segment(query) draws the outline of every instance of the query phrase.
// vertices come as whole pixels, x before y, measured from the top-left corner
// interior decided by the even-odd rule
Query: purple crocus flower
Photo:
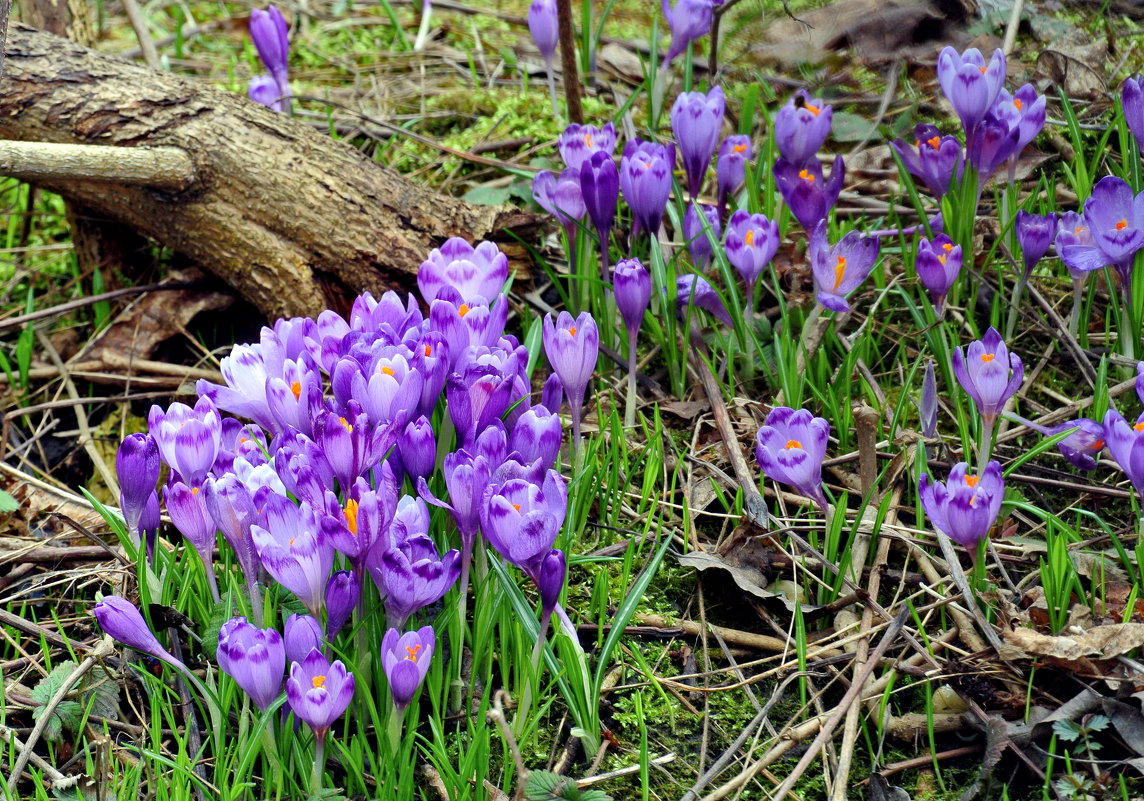
[[[880,239],[863,236],[857,231],[850,231],[831,248],[827,237],[826,224],[824,220],[818,224],[811,234],[808,252],[816,289],[816,299],[824,308],[837,312],[844,312],[850,310],[846,297],[863,282],[873,269],[879,255]]]
[[[225,622],[219,631],[218,646],[216,655],[219,668],[233,679],[253,701],[260,711],[265,711],[280,694],[285,668],[285,651],[282,637],[274,628],[259,629],[249,623],[245,617],[235,617]]]
[[[361,593],[360,583],[355,573],[347,570],[333,572],[327,583],[325,593],[325,598],[327,613],[327,639],[332,642],[349,619],[359,601]]]
[[[651,276],[638,259],[629,259],[618,262],[613,272],[613,286],[617,307],[622,317],[631,340],[635,340],[637,336],[650,301],[651,291]]]
[[[271,76],[267,74],[261,74],[251,78],[248,85],[248,95],[249,99],[274,111],[283,112],[282,97],[278,82]]]
[[[919,124],[915,129],[915,140],[912,148],[900,139],[891,141],[891,147],[897,152],[908,172],[917,179],[939,200],[948,192],[953,176],[961,174],[962,150],[961,143],[953,136],[942,136],[936,127],[926,124]]]
[[[142,515],[139,524],[142,538],[146,544],[147,557],[150,564],[153,560],[158,529],[162,523],[160,505],[157,491],[152,493],[144,504]]]
[[[120,507],[129,533],[136,538],[140,537],[140,523],[147,500],[154,493],[161,469],[159,449],[153,437],[144,433],[128,434],[119,446],[116,456],[116,472],[120,487]]]
[[[249,25],[251,37],[261,60],[278,85],[279,94],[288,94],[288,62],[289,52],[288,27],[282,15],[273,5],[269,5],[266,11],[256,8],[251,11]]]
[[[173,523],[197,552],[203,564],[212,596],[217,602],[218,594],[213,568],[213,553],[217,538],[216,534],[217,530],[214,520],[208,509],[205,496],[200,487],[192,487],[180,482],[172,482],[164,487],[164,502]]]
[[[433,540],[424,536],[412,536],[379,554],[375,551],[367,561],[370,573],[384,599],[388,623],[399,628],[417,611],[440,600],[456,581],[460,573],[460,552],[454,549],[439,557]]]
[[[1132,257],[1144,244],[1144,192],[1134,196],[1128,183],[1114,176],[1106,176],[1095,185],[1084,205],[1084,220],[1092,239],[1092,245],[1074,244],[1065,246],[1060,252],[1061,257],[1071,269],[1088,272],[1110,265],[1116,266],[1123,280],[1125,290],[1129,285]]]
[[[829,180],[824,180],[821,167],[815,159],[801,166],[782,158],[777,160],[773,168],[773,174],[782,197],[792,213],[807,232],[811,232],[819,222],[823,221],[836,202],[843,185],[845,172],[842,156],[837,156],[834,161]]]
[[[1014,353],[1010,353],[999,332],[990,327],[981,340],[972,342],[964,354],[961,347],[954,350],[952,360],[954,374],[962,387],[975,402],[986,426],[992,426],[996,417],[1010,397],[1020,388],[1024,375],[1023,361]]]
[[[250,491],[245,484],[232,474],[226,474],[217,479],[208,479],[203,486],[203,494],[206,508],[215,524],[230,545],[249,585],[256,583],[262,568],[251,534],[251,526],[257,523],[259,519]]]
[[[601,245],[601,258],[607,258],[609,236],[615,217],[619,191],[619,172],[609,150],[594,153],[582,163],[579,172],[579,180],[584,206],[598,233]]]
[[[1035,139],[1044,126],[1046,98],[1039,94],[1031,84],[1025,84],[1011,95],[1002,87],[992,110],[995,115],[1006,120],[1011,128],[1018,128],[1018,140],[1015,156]]]
[[[106,596],[93,608],[93,613],[103,631],[122,644],[152,656],[178,668],[186,669],[182,663],[166,651],[153,634],[136,606],[122,597],[114,596]]]
[[[944,93],[961,120],[968,139],[972,137],[972,133],[994,103],[1002,87],[1006,74],[1006,60],[1001,50],[997,49],[987,65],[979,50],[971,48],[959,55],[952,47],[946,46],[939,55],[937,65],[938,79]]]
[[[533,406],[518,419],[509,438],[508,445],[510,452],[515,452],[526,465],[540,462],[545,470],[553,468],[559,454],[563,431],[559,415],[542,406]]]
[[[1108,449],[1113,458],[1133,485],[1138,497],[1144,497],[1144,414],[1133,425],[1129,424],[1120,413],[1113,409],[1109,409],[1104,416],[1104,432]]]
[[[389,629],[383,639],[381,646],[382,665],[388,680],[395,705],[398,710],[403,710],[408,706],[427,674],[435,646],[435,635],[432,626],[425,626],[418,630],[400,634],[396,628]]]
[[[705,95],[700,92],[685,92],[680,94],[673,105],[671,112],[671,125],[687,178],[691,197],[694,202],[701,190],[704,178],[717,145],[724,115],[725,101],[723,90],[716,85]]]
[[[562,383],[559,377],[556,373],[551,373],[545,381],[542,389],[541,398],[541,405],[555,413],[559,413],[562,407],[564,391]]]
[[[677,314],[681,319],[685,318],[687,306],[693,306],[706,310],[726,325],[732,326],[733,322],[720,296],[705,278],[696,274],[687,274],[676,277],[676,295]]]
[[[830,426],[824,418],[815,417],[805,409],[795,410],[788,407],[775,407],[768,415],[764,424],[757,433],[756,457],[761,468],[768,478],[792,486],[800,493],[813,500],[825,514],[828,509],[822,486],[821,472],[829,436]]]
[[[512,479],[486,487],[481,506],[481,528],[487,540],[503,558],[534,576],[543,558],[549,553],[563,524],[567,509],[567,491],[564,481],[556,471],[550,469],[546,474],[542,485],[519,479]]]
[[[972,135],[968,141],[966,156],[968,162],[978,171],[980,186],[1004,163],[1019,154],[1020,126],[989,112],[976,126]]]
[[[432,329],[441,333],[449,346],[448,352],[454,366],[467,346],[490,346],[496,343],[504,331],[508,310],[507,298],[502,293],[489,305],[477,302],[465,302],[456,291],[445,289],[432,303],[430,309],[430,325]]]
[[[1074,281],[1083,281],[1091,270],[1088,269],[1090,262],[1088,255],[1095,246],[1095,242],[1088,224],[1082,215],[1074,211],[1061,212],[1054,244],[1054,248],[1058,256],[1065,265]],[[1074,246],[1079,246],[1075,252],[1068,249]],[[1081,257],[1074,262],[1074,258],[1078,253]]]
[[[287,619],[284,629],[284,646],[287,664],[303,661],[310,651],[316,649],[321,649],[323,642],[321,624],[311,615],[293,614]]]
[[[717,208],[693,202],[689,205],[683,221],[683,234],[694,266],[701,270],[706,268],[713,254],[712,239],[708,237],[702,217],[706,219],[706,224],[711,230],[712,237],[717,243],[721,237],[721,227]]]
[[[423,415],[416,420],[408,423],[398,440],[398,448],[405,471],[414,483],[420,478],[432,474],[436,459],[436,435],[428,418]]]
[[[665,69],[674,59],[680,55],[696,40],[710,32],[713,23],[714,7],[721,4],[722,0],[676,0],[674,7],[670,6],[670,0],[661,0],[662,9],[671,32],[671,41],[663,61],[661,69]]]
[[[652,237],[656,236],[670,194],[675,157],[675,144],[662,145],[637,139],[629,140],[625,147],[621,161],[620,174],[620,186],[626,200],[631,208],[637,224]],[[638,232],[633,229],[633,237]]]
[[[919,477],[918,489],[925,514],[936,529],[974,554],[978,544],[987,537],[998,516],[1004,495],[1004,484],[999,463],[991,460],[980,476],[969,475],[967,462],[958,463],[951,470],[946,483],[934,482],[927,473]]]
[[[558,45],[559,32],[556,0],[533,0],[530,5],[528,13],[528,26],[533,40],[549,68],[551,70],[555,53]]]
[[[816,154],[825,142],[830,133],[832,122],[832,107],[811,98],[804,90],[800,90],[777,112],[774,123],[774,137],[781,156],[800,170],[812,163],[817,164]]]
[[[1060,423],[1053,426],[1043,426],[1016,415],[1006,415],[1025,426],[1046,436],[1055,436],[1071,429],[1078,429],[1056,445],[1063,457],[1077,468],[1086,471],[1094,469],[1097,465],[1097,457],[1105,445],[1104,426],[1099,422],[1086,418],[1081,418]]]
[[[330,664],[320,650],[316,648],[309,652],[302,662],[292,662],[286,684],[286,692],[290,707],[296,716],[310,726],[319,740],[323,739],[329,728],[345,711],[353,697],[355,684],[353,675],[347,672],[343,663],[339,660]]]
[[[276,433],[292,427],[308,436],[313,436],[312,419],[322,408],[324,387],[321,373],[316,362],[309,353],[302,353],[298,360],[284,360],[282,367],[282,377],[272,376],[267,378],[265,388],[266,404],[271,417],[276,424],[273,430]]]
[[[558,602],[560,593],[563,589],[567,573],[565,553],[558,549],[552,549],[541,561],[536,577],[536,582],[540,593],[542,614],[551,614]]]
[[[933,439],[937,434],[938,403],[936,382],[933,359],[927,361],[923,380],[921,397],[918,404],[920,428],[923,436],[928,439]]]
[[[599,350],[599,334],[595,321],[588,312],[582,312],[575,318],[563,310],[554,320],[551,312],[544,318],[542,339],[545,353],[554,371],[560,376],[572,417],[575,443],[579,447],[579,429],[585,393],[594,372]]]
[[[546,170],[539,172],[534,178],[532,186],[533,198],[543,209],[552,215],[560,222],[564,229],[571,247],[575,246],[577,224],[586,212],[585,202],[581,189],[580,172],[570,168],[563,171],[558,177]]]
[[[963,263],[961,246],[953,244],[952,240],[945,234],[938,234],[932,240],[920,239],[916,250],[915,267],[919,279],[928,291],[933,301],[937,315],[942,313],[947,293],[958,277]]]
[[[1056,214],[1051,212],[1043,215],[1031,213],[1022,209],[1017,212],[1015,225],[1018,244],[1021,248],[1024,264],[1024,275],[1027,279],[1035,265],[1042,259],[1053,242],[1057,232],[1058,222]]]
[[[775,255],[780,241],[778,224],[762,214],[752,214],[741,208],[731,215],[728,225],[725,247],[728,261],[734,266],[746,284],[748,298],[753,297],[754,287],[759,276]]]
[[[375,365],[367,372],[356,358],[344,357],[337,362],[332,373],[332,391],[337,403],[346,408],[348,424],[357,428],[357,419],[362,412],[373,424],[399,423],[403,426],[418,408],[421,400],[424,380],[422,373],[414,368],[412,355],[405,347],[397,346],[375,360]],[[353,435],[340,421],[341,415],[323,410],[314,421],[315,441],[321,442],[327,439],[346,445],[352,444],[341,435]],[[353,441],[369,450],[385,445],[375,436],[386,429],[369,426],[359,430]],[[374,459],[375,463],[385,451],[381,450]],[[331,427],[342,426],[341,434]],[[442,302],[434,301],[435,308]]]
[[[308,502],[303,501],[298,505],[275,493],[262,488],[255,496],[256,508],[262,508],[262,523],[251,527],[252,538],[265,568],[279,583],[297,596],[312,615],[319,617],[323,606],[325,585],[333,564],[334,549],[321,528],[320,519]]]
[[[441,291],[446,287],[452,288],[467,302],[479,297],[482,303],[491,301],[499,295],[508,277],[508,260],[495,243],[482,241],[474,247],[465,240],[458,237],[448,239],[439,249],[433,249],[419,268],[417,278],[419,291],[427,304],[443,296]]]
[[[1137,363],[1137,377],[1135,385],[1136,393],[1142,404],[1144,404],[1144,361]]]
[[[192,408],[180,403],[173,403],[165,413],[158,405],[152,406],[148,418],[149,431],[155,440],[163,461],[190,485],[199,486],[215,462],[220,447],[221,421],[217,410],[209,398],[201,397]]]
[[[723,217],[728,197],[736,191],[745,179],[746,163],[753,157],[750,137],[746,135],[732,135],[725,138],[719,146],[716,162],[716,174],[719,217]]]
[[[567,168],[574,170],[580,170],[583,164],[589,161],[595,153],[602,152],[611,157],[614,151],[617,139],[615,125],[610,122],[599,128],[591,125],[569,124],[558,138],[557,145]]]
[[[499,465],[490,465],[485,458],[462,449],[445,455],[443,467],[444,477],[449,496],[449,502],[445,503],[431,494],[424,478],[417,481],[418,494],[428,503],[450,510],[463,541],[469,548],[477,533],[480,520],[480,501],[493,470]]]
[[[342,415],[327,410],[319,413],[314,420],[315,442],[342,489],[349,489],[358,477],[364,475],[376,466],[397,441],[398,425],[402,424],[405,413],[397,414],[397,423],[375,424],[356,402],[350,401]]]
[[[1125,120],[1142,154],[1144,154],[1144,83],[1139,75],[1126,79],[1121,89],[1121,103]]]

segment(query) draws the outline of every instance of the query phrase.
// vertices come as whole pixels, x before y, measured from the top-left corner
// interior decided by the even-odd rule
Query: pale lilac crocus
[[[751,214],[745,210],[741,209],[732,214],[728,223],[725,248],[728,261],[734,266],[746,285],[747,309],[753,308],[754,288],[761,273],[772,260],[777,250],[780,240],[778,224],[762,214]]]
[[[699,92],[685,92],[680,94],[673,105],[670,117],[676,143],[684,168],[692,201],[697,199],[717,144],[724,116],[725,99],[721,87],[715,86],[706,94]]]
[[[599,346],[599,334],[595,321],[587,311],[574,318],[567,312],[562,312],[554,319],[551,313],[544,318],[542,339],[545,353],[553,369],[560,377],[569,406],[573,425],[573,439],[575,451],[580,452],[580,425],[585,392],[591,380],[598,356]]]

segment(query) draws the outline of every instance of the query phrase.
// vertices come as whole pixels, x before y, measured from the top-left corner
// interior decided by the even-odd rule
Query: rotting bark
[[[505,230],[519,234],[535,223],[535,216],[511,209],[473,206],[409,182],[394,171],[380,167],[352,147],[319,134],[304,124],[232,94],[97,52],[20,24],[9,30],[4,81],[0,81],[0,139],[109,145],[109,159],[116,156],[110,146],[162,146],[183,148],[194,162],[196,182],[184,192],[166,192],[140,187],[47,179],[38,184],[124,224],[187,256],[228,283],[268,316],[313,315],[328,307],[341,308],[357,293],[409,286],[428,250],[451,236],[497,239]]]

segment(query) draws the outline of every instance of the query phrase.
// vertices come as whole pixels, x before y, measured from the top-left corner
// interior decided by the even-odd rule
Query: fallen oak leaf
[[[1049,657],[1070,661],[1078,661],[1093,657],[1100,659],[1114,659],[1144,645],[1144,623],[1122,623],[1093,627],[1090,631],[1052,636],[1039,633],[1031,629],[1021,628],[1004,631],[1003,638],[1007,644],[1029,656]],[[1018,655],[1012,658],[1022,658]]]

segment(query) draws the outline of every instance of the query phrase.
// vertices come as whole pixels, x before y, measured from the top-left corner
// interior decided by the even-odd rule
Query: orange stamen
[[[300,398],[301,390],[302,390],[301,383],[296,381],[291,384],[290,388],[296,400]]]
[[[1133,428],[1137,431],[1144,431],[1144,422],[1134,424]]]
[[[391,376],[395,376],[395,372],[392,367],[387,366],[383,366],[380,371],[382,373]]]
[[[753,228],[747,231],[747,232],[744,238],[744,242],[746,246],[751,247],[753,246],[754,234]]]
[[[424,354],[427,358],[428,357],[432,356],[432,348],[430,345],[426,345],[424,349]]]
[[[1091,450],[1098,451],[1103,448],[1105,444],[1105,440],[1097,440],[1091,445]]]
[[[352,433],[354,427],[343,417],[339,417],[339,422],[345,427],[347,431]]]
[[[1123,220],[1118,221],[1115,225],[1116,230],[1123,230],[1128,227],[1128,223],[1126,219],[1121,219]]]
[[[995,354],[990,353],[986,354],[981,354],[981,361],[987,363],[993,361],[995,358]]]
[[[803,107],[810,112],[815,116],[817,116],[821,113],[821,109],[812,105],[808,103]]]
[[[938,150],[941,142],[940,137],[934,136],[925,142],[934,150]]]
[[[942,245],[942,247],[947,253],[951,252],[954,246],[950,243],[946,243]]]
[[[193,487],[191,488],[192,496],[197,496],[198,493],[199,495],[199,488],[197,487]]]
[[[343,510],[347,527],[355,537],[358,533],[358,502],[353,499],[349,499],[346,504]]]
[[[737,153],[742,153],[746,151],[747,146],[742,144],[738,144],[733,147],[733,150]]]
[[[326,676],[319,675],[312,678],[312,686],[314,689],[323,688],[326,681]]]
[[[590,133],[585,134],[584,141],[585,139],[585,144],[587,148],[592,148],[592,138]]]
[[[809,181],[813,183],[815,179],[814,175],[810,174],[806,169],[800,170],[799,176],[801,179]]]
[[[519,512],[521,508],[521,504],[512,504],[512,508],[513,507],[515,511]]]
[[[966,485],[970,487],[976,487],[980,479],[980,476],[975,476],[965,475],[965,481]]]
[[[470,309],[467,304],[463,304],[458,308],[459,316],[463,318],[466,316]]]
[[[422,646],[420,644],[412,646],[406,646],[407,655],[406,659],[409,661],[417,662],[418,656]]]
[[[1022,108],[1022,103],[1020,99],[1019,98],[1015,98],[1014,97],[1013,102],[1017,110],[1021,110]]]
[[[838,260],[835,269],[835,283],[833,288],[837,289],[840,285],[843,279],[847,262],[845,256],[838,256]]]
[[[794,440],[788,440],[784,448],[785,449],[802,449],[803,447],[800,441]]]
[[[987,72],[987,67],[983,66],[978,68],[983,75]]]
[[[577,327],[573,326],[568,329],[567,329],[569,334],[574,337],[576,335]]]

